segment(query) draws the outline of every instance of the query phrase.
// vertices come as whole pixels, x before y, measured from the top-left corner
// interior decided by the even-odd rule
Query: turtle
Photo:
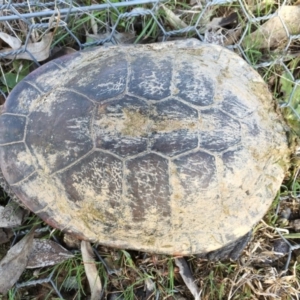
[[[43,65],[28,75],[13,89],[4,106],[0,119],[0,166],[6,183],[26,207],[52,226],[81,239],[112,247],[175,255],[205,254],[233,249],[265,214],[277,193],[288,169],[291,154],[284,121],[275,104],[267,85],[259,74],[239,56],[226,48],[192,39],[151,44],[103,47],[92,48],[55,59]]]

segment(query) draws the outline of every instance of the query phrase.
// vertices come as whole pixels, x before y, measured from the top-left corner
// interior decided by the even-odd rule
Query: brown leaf
[[[135,36],[136,36],[135,32],[124,32],[118,33],[120,32],[115,32],[113,37],[114,41],[118,44],[133,44],[135,40]],[[89,42],[93,42],[106,39],[106,38],[110,37],[110,33],[96,34],[90,34],[86,33],[87,41]],[[111,42],[105,42],[104,45],[113,45],[113,43]]]
[[[0,265],[0,293],[4,294],[15,284],[26,267],[31,249],[34,235],[35,228],[33,228],[28,235],[27,235],[7,252],[6,256],[1,260]]]
[[[42,37],[41,41],[33,43],[29,43],[27,44],[26,48],[28,52],[21,53],[16,55],[10,55],[6,56],[6,58],[11,59],[22,59],[33,60],[33,56],[36,61],[42,61],[48,58],[50,53],[50,48],[53,37],[53,33],[47,33]],[[4,49],[0,51],[0,53],[7,52],[14,50],[18,50],[14,48],[4,48]],[[25,47],[26,46],[22,46],[17,49],[24,49]]]
[[[64,248],[60,245],[53,241],[48,239],[46,240],[34,239],[27,266],[26,268],[28,269],[32,268],[36,268],[54,265],[62,262],[74,256],[72,253]]]
[[[4,207],[0,205],[0,227],[3,228],[12,228],[21,225],[24,215],[24,210],[14,203],[11,202]]]
[[[247,45],[254,45],[258,48],[273,48],[278,46],[287,41],[288,37],[291,35],[295,35],[300,34],[300,21],[299,23],[300,15],[300,6],[282,6],[278,11],[278,16],[270,19],[265,23],[259,27],[256,31],[252,33],[243,40],[243,46],[247,48]]]
[[[96,266],[95,262],[92,248],[89,242],[83,241],[81,243],[81,249],[82,255],[85,271],[87,276],[91,291],[91,300],[97,300],[101,298],[101,295],[102,287],[99,275]]]
[[[21,47],[21,43],[19,39],[15,37],[9,35],[3,32],[0,32],[0,39],[1,39],[13,49],[16,50],[14,49],[19,49]]]
[[[4,229],[0,228],[0,245],[8,242],[13,235],[13,231],[12,230],[8,228],[9,229]]]
[[[164,5],[161,5],[161,6],[165,12],[165,17],[167,21],[170,25],[173,28],[179,30],[177,29],[182,29],[187,27],[189,26],[176,15],[173,12],[173,11],[168,8]]]

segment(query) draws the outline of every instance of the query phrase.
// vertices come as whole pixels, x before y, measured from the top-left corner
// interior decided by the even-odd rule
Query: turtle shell
[[[260,220],[270,205],[282,182],[287,166],[289,152],[286,136],[280,115],[276,112],[272,98],[264,81],[247,63],[234,53],[219,46],[189,41],[122,47],[98,48],[56,59],[42,66],[20,82],[9,96],[0,119],[0,161],[2,172],[13,191],[27,207],[51,225],[80,238],[111,246],[163,253],[185,255],[195,253],[204,253],[221,248],[243,236]]]

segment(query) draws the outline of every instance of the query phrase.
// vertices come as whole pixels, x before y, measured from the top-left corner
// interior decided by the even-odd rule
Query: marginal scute
[[[33,173],[24,180],[22,182],[18,183],[12,187],[13,190],[16,195],[20,198],[27,208],[31,210],[32,211],[38,211],[44,208],[47,204],[48,203],[42,203],[42,199],[40,198],[39,197],[39,192],[44,191],[48,189],[45,185],[39,185],[43,182],[44,184],[44,178],[38,176],[41,175],[36,172],[34,173]],[[39,188],[42,186],[43,188],[44,189]],[[38,193],[35,194],[36,190]]]
[[[16,143],[4,146],[5,147],[0,147],[0,167],[6,179],[9,184],[14,184],[22,180],[28,176],[35,171],[32,157],[30,153],[26,148],[24,142],[19,142],[21,143]]]
[[[27,208],[36,213],[41,218],[50,225],[56,228],[59,227],[66,232],[72,232],[76,238],[84,239],[88,237],[84,235],[86,232],[91,239],[92,233],[86,228],[79,223],[75,216],[77,212],[75,207],[66,202],[64,188],[56,177],[43,176],[43,171],[39,169],[21,182],[13,186],[12,187],[13,192],[20,198]]]
[[[47,173],[52,173],[61,169],[71,164],[90,151],[93,147],[90,129],[91,120],[94,104],[82,96],[68,91],[55,91],[46,98],[36,103],[36,109],[29,115],[26,138],[26,143],[32,153],[37,159],[39,166]]]
[[[4,114],[0,116],[0,145],[3,144],[19,142],[23,140],[25,132],[26,118],[25,116],[21,116],[6,114]]]
[[[82,53],[78,51],[79,52],[75,52],[71,54],[73,55],[64,55],[55,60],[54,63],[62,68],[65,67],[74,66],[82,57]],[[86,52],[87,50],[83,51]]]
[[[62,70],[58,65],[53,62],[48,62],[50,63],[45,64],[31,73],[26,77],[26,81],[35,86],[44,93],[45,93],[54,89],[60,85],[61,83],[61,79],[65,78],[64,74],[66,70]]]
[[[110,154],[104,153],[100,151],[95,151],[58,175],[61,181],[65,183],[66,191],[70,200],[74,202],[82,212],[82,219],[86,215],[90,215],[94,222],[101,222],[101,224],[112,226],[112,224],[117,222],[118,218],[122,218],[122,210],[120,210],[122,198],[122,189],[123,167],[122,161]]]
[[[39,91],[36,87],[29,83],[23,80],[22,85],[18,85],[14,88],[10,94],[10,101],[7,102],[5,108],[6,108],[6,112],[11,113],[26,115],[28,115],[30,112],[32,102],[39,97],[41,97],[43,93]]]

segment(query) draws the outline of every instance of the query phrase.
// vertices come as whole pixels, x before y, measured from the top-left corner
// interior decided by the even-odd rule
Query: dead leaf
[[[97,35],[98,31],[98,25],[95,19],[95,16],[93,15],[91,15],[91,20],[90,18],[91,24],[91,28],[93,32],[94,35]]]
[[[11,202],[4,207],[0,205],[0,227],[3,228],[12,228],[21,225],[24,215],[25,211],[15,203]]]
[[[0,32],[0,39],[1,39],[6,43],[13,49],[15,50],[20,48],[22,44],[21,45],[21,41],[17,38],[9,35],[3,32]]]
[[[242,32],[242,28],[240,26],[236,26],[238,22],[238,17],[236,13],[233,13],[226,17],[213,18],[208,24],[207,22],[205,33],[204,32],[206,42],[226,46],[234,44],[238,41],[238,39]],[[235,27],[231,29],[224,28],[224,26],[230,26]]]
[[[133,44],[135,40],[136,35],[134,31],[130,32],[122,32],[124,33],[115,32],[112,39],[116,44]],[[110,38],[111,34],[110,33],[96,34],[90,34],[86,33],[87,42],[96,42],[102,40],[106,40],[104,39]],[[112,45],[114,44],[110,41],[106,42],[105,41],[104,45]]]
[[[245,3],[248,12],[259,12],[264,11],[264,15],[267,15],[270,11],[272,7],[278,3],[274,0],[265,0],[261,1],[253,0],[247,0]],[[253,16],[255,15],[251,14],[252,17],[255,17]],[[294,5],[296,5],[295,3]]]
[[[27,52],[20,53],[16,55],[7,55],[6,58],[11,59],[22,59],[33,60],[33,58],[38,61],[42,61],[48,58],[50,53],[50,48],[52,41],[53,37],[53,33],[47,33],[42,37],[41,41],[33,43],[28,43],[26,47],[27,51]],[[0,53],[6,53],[10,51],[21,49],[25,49],[24,45],[16,49],[14,48],[4,48],[4,49],[0,51]]]
[[[34,239],[26,269],[37,268],[54,265],[62,262],[68,259],[73,257],[73,254],[54,241],[47,239],[42,240],[40,239]]]
[[[0,245],[8,242],[13,235],[13,231],[10,229],[1,229],[0,227]]]
[[[151,296],[153,296],[155,292],[156,288],[155,290],[155,284],[151,278],[146,278],[144,283],[145,283],[145,299],[151,299]]]
[[[228,15],[229,16],[224,17],[223,16],[219,23],[219,24],[221,27],[230,26],[232,28],[234,28],[238,23],[238,14],[235,12],[233,12]]]
[[[254,45],[258,48],[273,48],[278,46],[286,42],[290,35],[295,35],[300,34],[300,21],[299,23],[300,15],[300,6],[282,6],[278,11],[278,16],[270,19],[265,23],[259,27],[256,31],[252,33],[244,39],[242,43],[245,48],[249,45]]]
[[[81,249],[84,266],[85,270],[88,280],[91,291],[91,300],[96,300],[101,299],[101,295],[102,287],[99,275],[96,266],[94,258],[94,256],[92,248],[89,242],[85,241],[81,241]]]
[[[179,30],[177,29],[182,29],[188,27],[188,25],[183,21],[169,9],[164,5],[161,5],[165,12],[165,17],[167,21],[173,28]]]
[[[26,267],[31,249],[34,235],[35,228],[33,228],[28,235],[27,235],[20,241],[11,248],[7,253],[5,257],[1,260],[0,265],[0,293],[6,294],[9,289],[15,284]]]
[[[114,274],[118,276],[121,276],[122,272],[122,270],[118,264],[117,261],[113,261],[112,258],[113,257],[108,256],[103,259],[100,256],[100,259],[104,265],[108,274],[110,275]]]
[[[195,280],[184,258],[175,258],[175,263],[178,267],[179,268],[179,272],[183,280],[190,291],[194,297],[195,300],[200,300],[200,293],[196,284],[195,285]]]
[[[207,22],[206,29],[207,30],[219,29],[221,28],[220,23],[223,19],[222,17],[214,17],[208,24]]]

